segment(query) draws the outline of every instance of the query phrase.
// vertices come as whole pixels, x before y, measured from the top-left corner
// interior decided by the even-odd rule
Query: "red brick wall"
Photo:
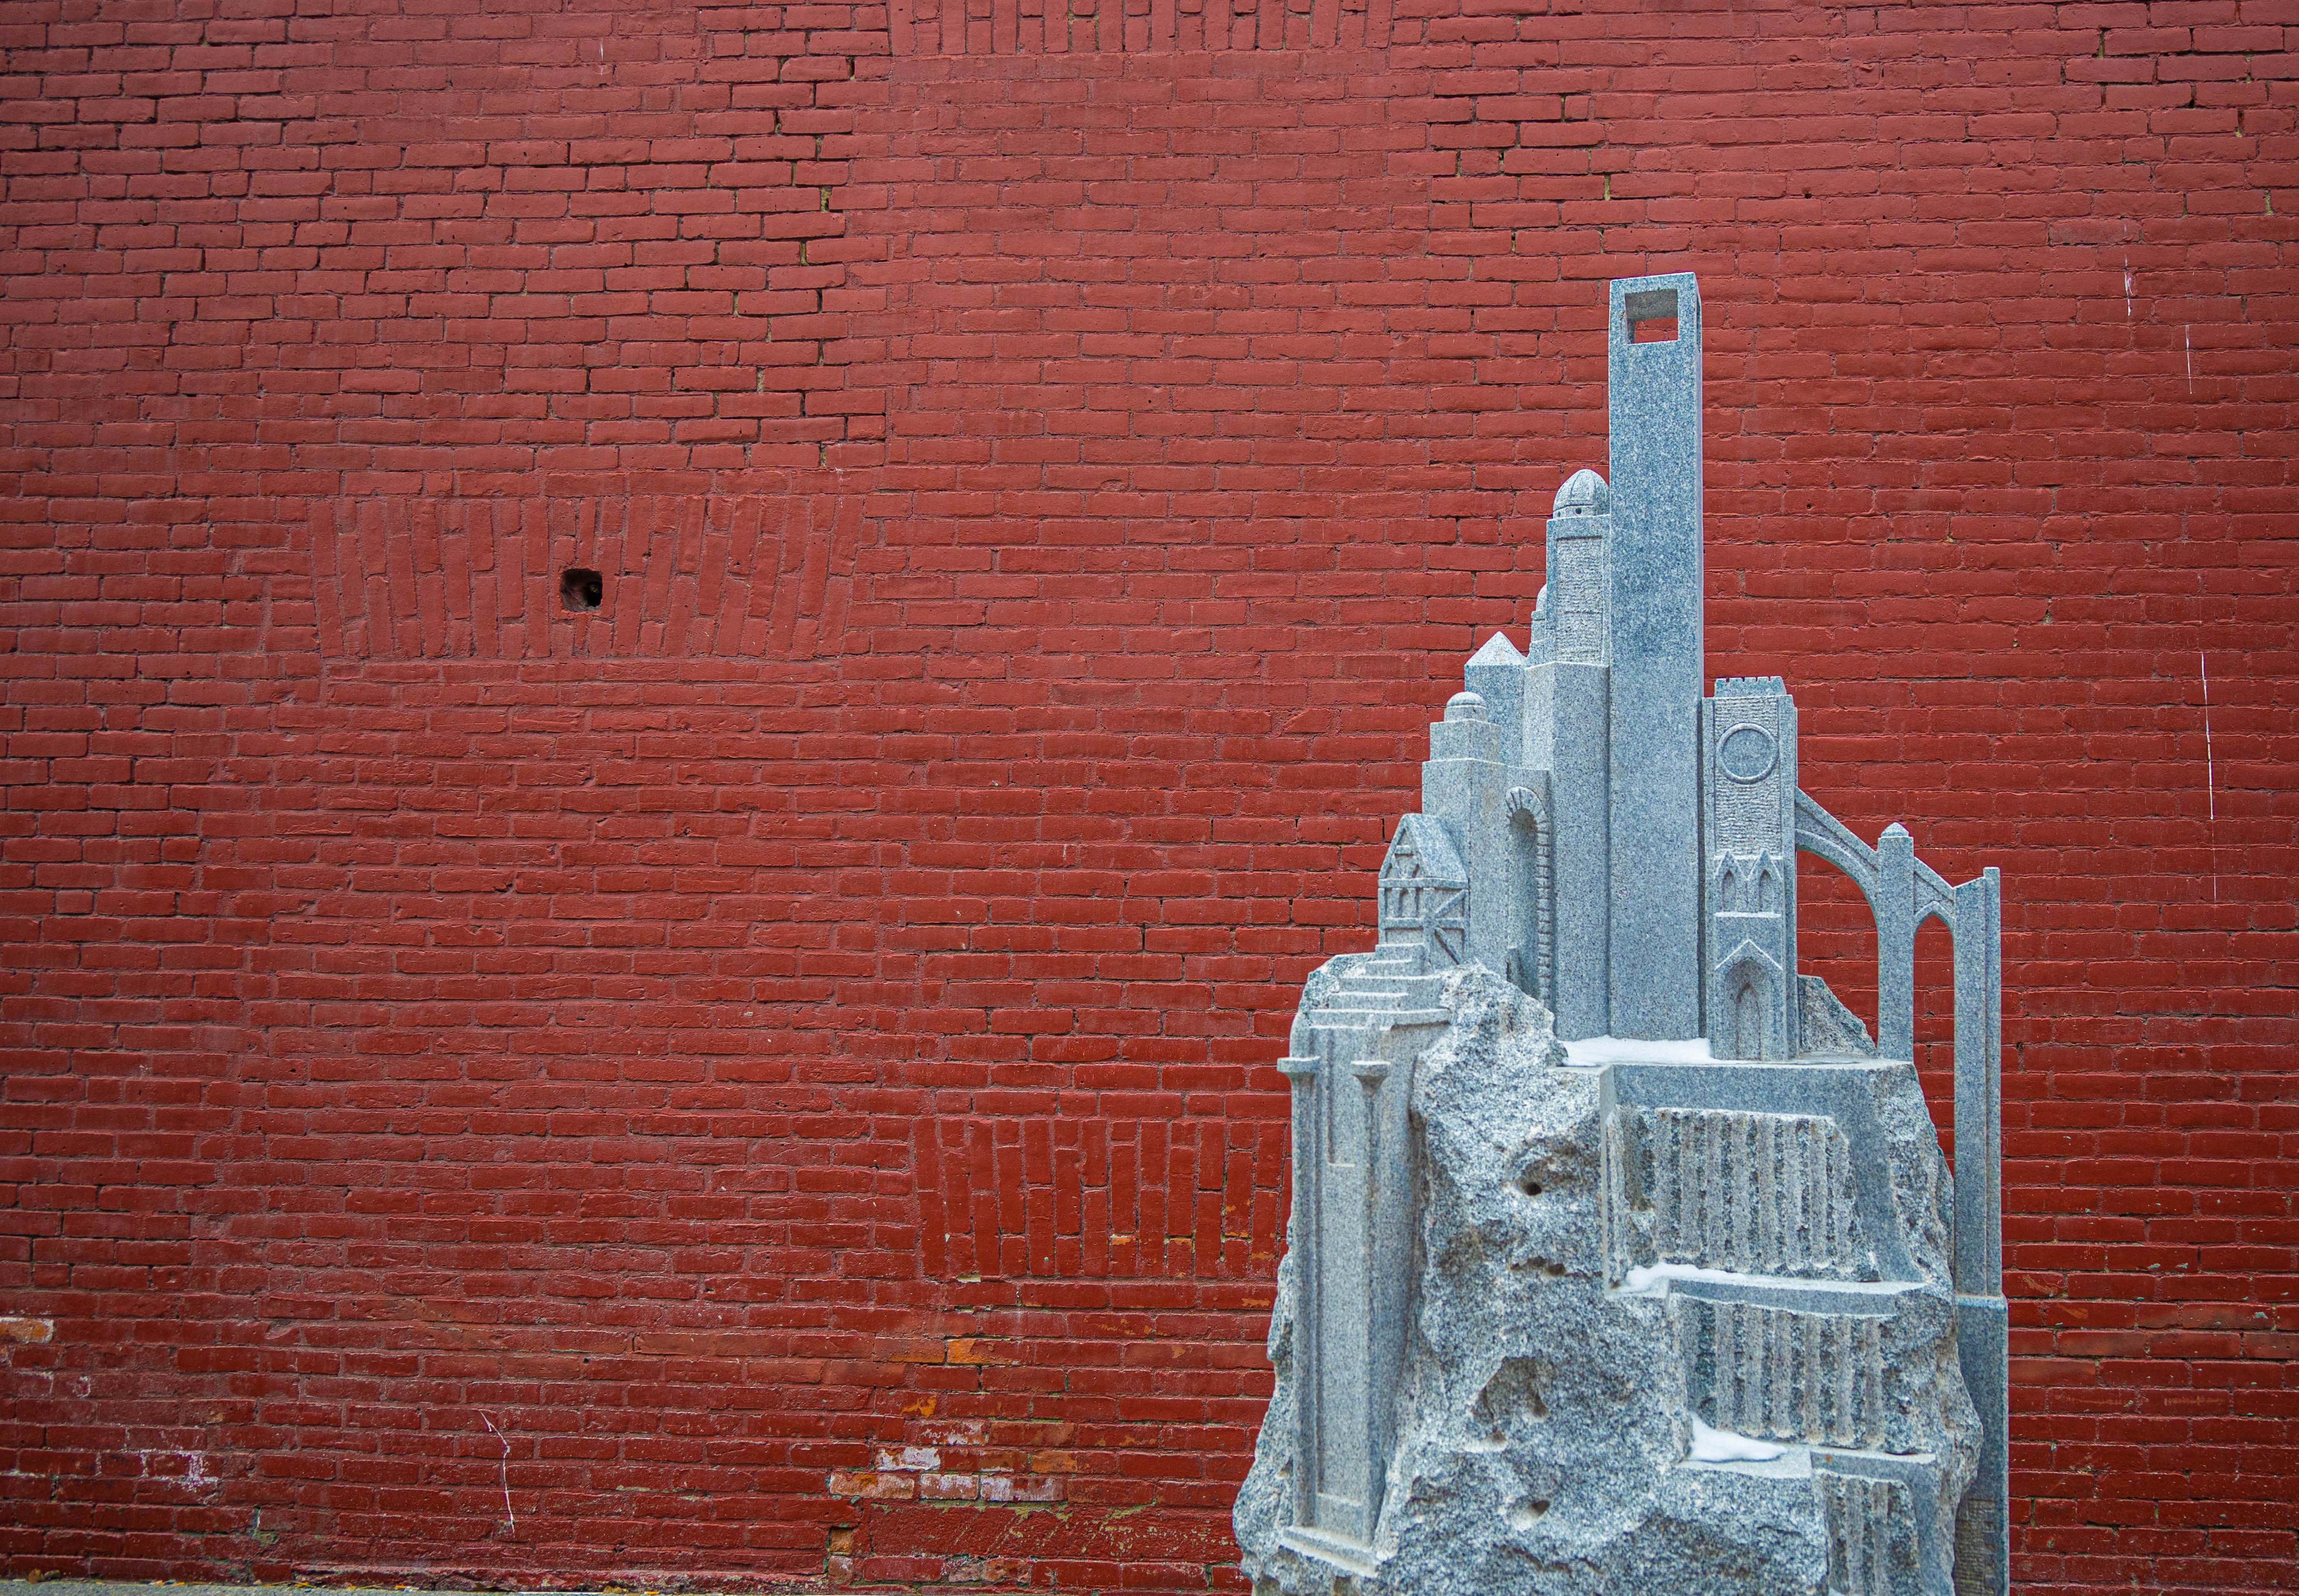
[[[1706,306],[1711,672],[1786,674],[1801,700],[1807,787],[1864,835],[1899,817],[1948,875],[2004,868],[2016,1560],[2025,1592],[2290,1590],[2295,1562],[2295,678],[2299,5],[2264,0],[1938,8],[1432,0],[1076,0],[1050,39],[1040,0],[643,11],[634,5],[22,0],[3,12],[0,504],[0,1308],[5,1566],[147,1575],[386,1572],[532,1583],[778,1575],[998,1588],[1239,1591],[1226,1519],[1269,1381],[1259,1347],[1283,1219],[1283,1027],[1306,971],[1371,939],[1370,875],[1465,652],[1531,608],[1548,497],[1569,467],[1603,461],[1603,279],[1691,268]],[[1807,915],[1838,985],[1873,1013],[1860,933],[1814,865]],[[567,565],[604,573],[600,612],[560,613]]]

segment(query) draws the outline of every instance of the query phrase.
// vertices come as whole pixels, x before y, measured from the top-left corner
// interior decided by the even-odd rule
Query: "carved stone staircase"
[[[1439,1004],[1442,976],[1425,973],[1426,951],[1418,944],[1383,942],[1368,954],[1345,962],[1336,1001],[1311,1017],[1312,1024],[1322,1030],[1357,1029],[1384,1023],[1443,1023],[1446,1017]]]

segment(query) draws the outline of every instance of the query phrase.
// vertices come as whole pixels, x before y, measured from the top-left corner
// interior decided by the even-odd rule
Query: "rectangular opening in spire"
[[[1675,342],[1678,337],[1678,297],[1674,289],[1659,289],[1629,294],[1624,298],[1624,310],[1631,343]]]

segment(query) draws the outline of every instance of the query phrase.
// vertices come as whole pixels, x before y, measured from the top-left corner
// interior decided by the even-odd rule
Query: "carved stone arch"
[[[1799,851],[1812,854],[1834,864],[1854,881],[1868,902],[1872,915],[1877,912],[1880,879],[1876,852],[1803,792],[1797,794],[1796,846]]]
[[[1913,975],[1915,939],[1924,919],[1937,918],[1948,929],[1952,945],[1962,946],[1957,917],[1958,890],[1914,857],[1908,831],[1896,823],[1885,828],[1875,848],[1870,847],[1801,790],[1796,798],[1796,841],[1797,848],[1837,865],[1860,888],[1870,909],[1876,932],[1878,1007],[1876,1045],[1881,1057],[1913,1057],[1914,1003]]]
[[[1547,795],[1541,787],[1516,785],[1506,790],[1505,803],[1513,844],[1518,851],[1520,889],[1530,907],[1529,939],[1523,938],[1512,941],[1508,977],[1518,988],[1553,1009],[1555,1005],[1555,967],[1553,831]]]
[[[1847,867],[1838,849],[1832,847],[1807,847],[1800,818],[1797,840],[1799,850],[1834,865],[1862,892],[1863,901],[1869,911],[1875,947],[1880,1011],[1884,1002],[1880,994],[1888,988],[1895,963],[1888,936],[1887,918],[1879,913],[1880,888],[1863,877],[1856,867]],[[1802,981],[1817,985],[1827,994],[1825,1005],[1842,1009],[1845,1020],[1866,1038],[1867,1021],[1852,1013],[1818,975],[1799,977]],[[1802,992],[1792,994],[1792,1004],[1801,1011],[1805,1006]]]
[[[1722,959],[1718,986],[1724,1005],[1723,1025],[1720,1027],[1723,1056],[1745,1059],[1775,1059],[1786,1057],[1790,1044],[1775,1017],[1780,1013],[1788,972],[1752,941],[1743,940]]]
[[[1507,789],[1505,800],[1509,820],[1512,825],[1545,834],[1549,827],[1548,808],[1545,795],[1536,789],[1518,784]]]

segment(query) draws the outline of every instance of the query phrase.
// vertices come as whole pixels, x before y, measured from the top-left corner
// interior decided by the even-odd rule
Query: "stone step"
[[[1336,1005],[1324,1009],[1308,1028],[1311,1031],[1361,1032],[1370,1025],[1403,1026],[1443,1026],[1450,1016],[1442,1007],[1400,1007],[1383,1005],[1359,1009],[1348,1009]]]
[[[1388,977],[1353,974],[1342,980],[1339,990],[1343,996],[1387,995],[1401,996],[1411,990],[1418,978],[1404,975]]]
[[[1324,1013],[1342,1010],[1357,1012],[1399,1007],[1428,1008],[1436,1006],[1441,991],[1441,979],[1415,974],[1368,977],[1360,970],[1344,976],[1333,1001]]]
[[[1407,972],[1390,974],[1369,974],[1360,972],[1345,976],[1339,986],[1342,995],[1390,993],[1401,994],[1425,985],[1433,988],[1437,983],[1427,978]]]

